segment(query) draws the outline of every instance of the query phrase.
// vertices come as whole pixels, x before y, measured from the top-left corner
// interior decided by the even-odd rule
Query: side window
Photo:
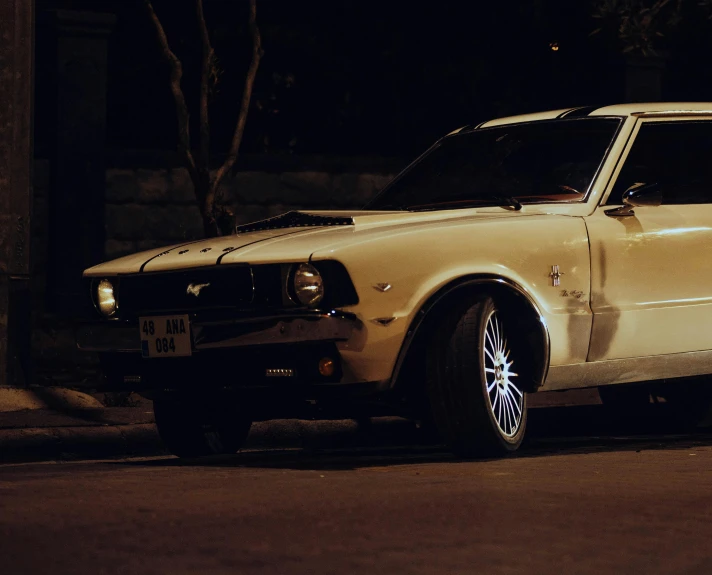
[[[622,193],[635,183],[658,183],[662,189],[663,204],[689,204],[712,203],[712,122],[645,123],[641,126],[630,152],[608,199],[607,204],[621,204]]]

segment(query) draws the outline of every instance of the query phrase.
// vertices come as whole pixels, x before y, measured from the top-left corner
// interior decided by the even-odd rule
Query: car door
[[[591,261],[591,305],[593,320],[588,360],[593,361],[651,356],[712,349],[712,121],[699,119],[639,118],[600,207],[586,219],[590,239]],[[635,207],[633,216],[623,217],[605,213],[620,204],[623,192],[636,183],[659,184],[662,192],[662,206]]]

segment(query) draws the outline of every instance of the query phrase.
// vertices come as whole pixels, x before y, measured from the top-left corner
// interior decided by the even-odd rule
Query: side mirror
[[[653,207],[662,205],[662,192],[658,183],[653,183],[649,184],[643,183],[636,183],[625,191],[622,196],[623,207],[605,210],[605,214],[612,217],[621,217],[634,216],[634,207]]]

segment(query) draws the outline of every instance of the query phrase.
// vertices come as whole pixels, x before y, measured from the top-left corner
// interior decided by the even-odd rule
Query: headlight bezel
[[[317,308],[308,309],[325,309],[330,310],[359,304],[359,298],[349,274],[344,264],[336,260],[326,259],[306,262],[317,269],[322,278],[325,288],[324,296]],[[283,305],[289,307],[304,307],[302,303],[297,299],[293,289],[293,270],[303,262],[281,264],[282,300]],[[256,279],[261,276],[261,268],[271,267],[267,265],[254,267]],[[269,281],[265,278],[261,283],[264,285]]]
[[[324,279],[317,267],[307,261],[303,263],[294,264],[290,270],[288,284],[288,295],[293,302],[298,305],[313,309],[318,307],[323,301],[326,294],[326,288]],[[312,297],[308,297],[310,285],[317,286],[311,291],[315,293]],[[300,287],[300,277],[304,280]],[[313,281],[309,282],[309,277],[314,278]]]

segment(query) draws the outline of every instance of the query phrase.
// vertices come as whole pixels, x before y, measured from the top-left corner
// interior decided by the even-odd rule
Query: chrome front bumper
[[[348,340],[359,322],[355,315],[343,312],[301,312],[283,313],[266,316],[236,317],[228,319],[210,319],[191,317],[192,346],[195,351],[222,348],[308,342],[335,342]],[[83,351],[102,352],[141,352],[141,343],[138,321],[106,320],[79,324],[76,331],[77,347]]]

